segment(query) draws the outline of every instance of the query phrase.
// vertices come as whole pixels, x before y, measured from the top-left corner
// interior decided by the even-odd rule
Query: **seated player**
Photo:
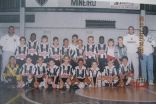
[[[103,73],[102,77],[103,75],[102,79],[104,82],[106,87],[107,86],[117,86],[119,81],[118,74],[116,67],[114,65],[114,60],[113,59],[109,59],[107,64],[108,64],[105,68],[103,72]]]
[[[63,59],[64,62],[61,64],[59,72],[60,84],[60,89],[65,88],[63,87],[69,88],[71,84],[71,80],[73,73],[73,69],[71,65],[70,64],[70,57],[66,55],[65,55]]]
[[[77,85],[78,85],[79,88],[83,88],[86,86],[84,85],[89,85],[91,83],[87,76],[87,74],[88,74],[85,66],[84,65],[84,61],[81,57],[79,60],[78,58],[78,66],[75,67],[74,75],[74,79],[72,80],[72,84]]]
[[[46,77],[46,68],[47,66],[45,62],[44,64],[44,58],[41,56],[39,56],[37,62],[37,64],[35,66],[35,70],[34,74],[35,76],[35,82],[34,86],[37,88],[45,87],[43,88],[47,87],[45,86],[46,84],[45,77],[46,79],[45,75]]]
[[[58,78],[59,67],[55,65],[55,61],[53,59],[49,59],[49,61],[46,69],[47,73],[46,80],[46,88],[56,88],[58,83],[57,77]]]
[[[4,78],[5,82],[9,83],[16,84],[16,80],[17,72],[19,67],[16,63],[16,60],[14,56],[10,56],[9,61],[5,69],[3,74],[2,75]]]
[[[122,58],[120,67],[119,72],[120,85],[121,87],[125,85],[129,85],[132,79],[133,75],[133,70],[131,70],[131,67],[129,63],[128,62],[128,57],[127,56],[123,56]]]
[[[32,60],[30,56],[27,56],[26,61],[26,63],[22,65],[22,66],[19,73],[21,74],[23,82],[24,82],[25,87],[33,87],[32,83],[34,83],[33,76],[35,68],[33,64],[32,65]]]
[[[91,82],[91,86],[94,87],[100,87],[101,85],[101,80],[102,76],[101,78],[101,73],[99,69],[96,61],[93,61],[91,67],[89,71],[89,79]]]

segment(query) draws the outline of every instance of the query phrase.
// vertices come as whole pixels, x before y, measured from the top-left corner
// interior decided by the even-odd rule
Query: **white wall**
[[[25,36],[28,38],[32,32],[35,32],[37,34],[38,38],[38,39],[43,35],[48,35],[48,36],[50,40],[54,37],[52,36],[57,36],[60,38],[61,44],[63,38],[67,38],[71,39],[72,34],[76,33],[77,34],[86,42],[87,36],[90,35],[94,35],[97,43],[98,38],[100,35],[104,35],[107,41],[108,38],[112,38],[116,39],[119,35],[124,35],[128,32],[127,31],[128,26],[132,25],[133,26],[137,29],[136,32],[136,33],[140,32],[138,31],[139,27],[139,14],[130,14],[110,13],[95,13],[77,12],[32,12],[26,14],[35,14],[35,23],[26,23],[25,26]],[[114,29],[86,29],[85,26],[85,21],[86,19],[91,20],[115,20],[116,22],[116,28]],[[146,25],[149,26],[150,32],[153,36],[156,36],[156,16],[154,15],[147,15],[146,18]],[[17,24],[0,24],[0,35],[2,35],[7,32],[7,28],[9,25],[13,25],[17,27],[17,34],[19,34],[19,23]]]

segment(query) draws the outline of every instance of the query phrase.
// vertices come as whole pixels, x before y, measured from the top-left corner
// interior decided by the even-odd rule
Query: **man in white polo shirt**
[[[5,35],[0,38],[0,47],[2,47],[2,52],[3,50],[2,57],[2,64],[1,75],[4,71],[5,67],[7,64],[10,56],[14,55],[14,53],[16,49],[16,48],[19,44],[19,35],[18,37],[15,33],[15,29],[14,26],[9,26],[8,30],[8,34]],[[4,81],[2,77],[2,74],[1,77],[1,81]]]
[[[123,42],[126,47],[127,47],[127,54],[129,62],[131,65],[132,67],[133,65],[134,71],[134,79],[136,80],[138,78],[139,74],[139,60],[137,52],[138,51],[139,43],[139,38],[134,32],[134,27],[133,26],[129,26],[128,29],[128,34],[127,35],[123,37]]]

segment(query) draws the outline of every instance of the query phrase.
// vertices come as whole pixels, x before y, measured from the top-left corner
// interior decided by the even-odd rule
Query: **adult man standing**
[[[153,75],[153,55],[155,44],[155,43],[154,39],[150,36],[148,34],[148,27],[146,26],[143,27],[144,41],[144,45],[143,49],[144,49],[143,53],[142,57],[143,56],[141,60],[140,61],[141,63],[142,75],[149,84],[149,85],[153,85],[154,76]]]
[[[134,32],[134,27],[133,26],[129,26],[128,29],[128,34],[127,35],[123,37],[123,42],[124,44],[127,48],[127,53],[128,59],[130,63],[134,70],[134,79],[136,80],[138,78],[139,74],[139,60],[137,52],[138,51],[139,43],[139,38]]]
[[[19,44],[19,35],[18,37],[15,33],[15,29],[14,26],[9,26],[8,30],[8,34],[5,35],[0,38],[0,47],[2,47],[2,52],[3,50],[2,57],[2,64],[1,75],[4,71],[5,67],[8,62],[10,56],[14,55],[14,53],[16,49],[16,48]],[[4,81],[2,75],[1,76],[1,80]]]

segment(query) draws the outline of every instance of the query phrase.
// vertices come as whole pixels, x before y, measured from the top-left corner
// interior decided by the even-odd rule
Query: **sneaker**
[[[149,83],[149,85],[154,85],[153,80],[150,80]]]

